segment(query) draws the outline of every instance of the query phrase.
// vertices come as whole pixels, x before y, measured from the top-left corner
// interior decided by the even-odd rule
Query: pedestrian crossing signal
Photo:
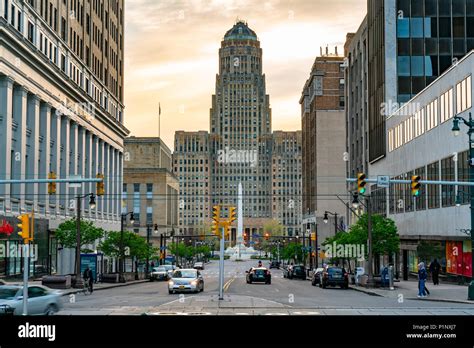
[[[56,182],[52,182],[48,183],[48,194],[51,195],[56,194]],[[48,175],[48,179],[57,179],[57,176],[55,172],[50,172]]]
[[[98,196],[102,196],[105,194],[104,179],[104,174],[100,174],[100,173],[95,176],[97,177],[95,178],[102,179],[102,181],[96,183],[96,195]]]

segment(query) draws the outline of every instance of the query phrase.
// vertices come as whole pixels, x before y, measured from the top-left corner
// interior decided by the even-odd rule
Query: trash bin
[[[381,275],[381,283],[382,287],[388,287],[389,285],[389,271],[388,267],[385,266],[382,270]]]
[[[356,267],[355,274],[355,281],[356,285],[359,285],[361,282],[361,277],[365,272],[365,271],[363,267]]]

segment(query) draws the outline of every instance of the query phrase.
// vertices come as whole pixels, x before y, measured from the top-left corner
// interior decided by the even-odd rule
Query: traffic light
[[[17,219],[21,221],[17,225],[20,230],[19,229],[18,235],[23,239],[25,244],[28,244],[30,240],[30,218],[29,214],[24,214],[17,217]]]
[[[267,231],[264,235],[265,240],[269,240],[270,235]]]
[[[219,224],[218,221],[214,220],[212,222],[212,228],[211,226],[213,234],[219,237],[220,238]]]
[[[229,218],[228,220],[231,225],[232,223],[232,222],[236,220],[236,210],[235,212],[236,208],[234,207],[230,207],[229,210]]]
[[[310,236],[311,240],[312,241],[316,241],[316,233],[311,233],[311,238]]]
[[[230,224],[228,223],[224,223],[224,233],[225,239],[229,239],[230,235]]]
[[[52,182],[48,183],[48,194],[51,195],[56,194],[56,182]],[[50,172],[48,175],[48,179],[57,179],[57,176],[55,172]]]
[[[96,183],[96,195],[98,196],[102,196],[105,194],[104,178],[104,174],[100,174],[100,173],[95,176],[97,177],[95,178],[102,179],[102,181]]]
[[[417,175],[413,175],[411,179],[411,187],[412,195],[415,196],[419,196],[420,192],[419,192],[421,185],[421,184],[419,181],[421,180],[421,176]]]
[[[216,205],[217,206],[213,206],[212,229],[213,233],[220,238],[220,232],[219,228],[220,218],[220,206]]]
[[[366,189],[365,187],[366,185],[366,180],[365,182],[366,176],[364,173],[358,173],[358,192],[361,194],[365,193]]]

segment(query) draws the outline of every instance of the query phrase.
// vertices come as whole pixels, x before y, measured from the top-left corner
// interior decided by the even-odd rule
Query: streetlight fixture
[[[80,253],[81,239],[81,211],[82,199],[89,197],[89,205],[90,209],[95,209],[96,205],[95,200],[95,195],[92,193],[88,193],[88,194],[76,196],[77,206],[76,230],[76,245],[77,243],[75,259],[76,265],[75,264],[76,281],[75,288],[83,288],[84,284],[81,275],[81,268],[80,259],[81,251]]]
[[[469,158],[470,172],[469,179],[470,177],[470,182],[474,182],[474,142],[472,138],[472,134],[474,133],[474,121],[470,112],[469,115],[469,120],[467,120],[462,117],[458,116],[454,116],[453,123],[452,131],[455,136],[459,135],[460,131],[459,122],[461,121],[468,127],[469,145]],[[471,201],[470,205],[471,221],[471,228],[470,232],[471,236],[471,251],[474,255],[474,186],[470,186],[470,197]],[[471,277],[471,282],[468,288],[468,300],[474,300],[474,256],[472,259],[471,271],[473,273]]]
[[[337,213],[333,213],[328,211],[325,211],[323,220],[325,224],[327,224],[329,219],[328,218],[328,214],[329,214],[335,217],[335,234],[337,234],[338,230],[338,215]]]
[[[135,221],[134,218],[133,212],[129,212],[127,213],[122,213],[121,216],[121,230],[119,251],[120,255],[119,260],[119,282],[125,282],[125,280],[123,276],[124,256],[124,247],[123,243],[124,231],[124,227],[127,216],[130,215],[130,223],[133,225]]]

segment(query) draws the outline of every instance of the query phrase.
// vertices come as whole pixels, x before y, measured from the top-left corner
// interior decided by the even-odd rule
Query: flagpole
[[[161,106],[159,103],[159,110],[158,125],[158,138],[160,138],[160,133],[161,129],[160,125],[161,113]]]

